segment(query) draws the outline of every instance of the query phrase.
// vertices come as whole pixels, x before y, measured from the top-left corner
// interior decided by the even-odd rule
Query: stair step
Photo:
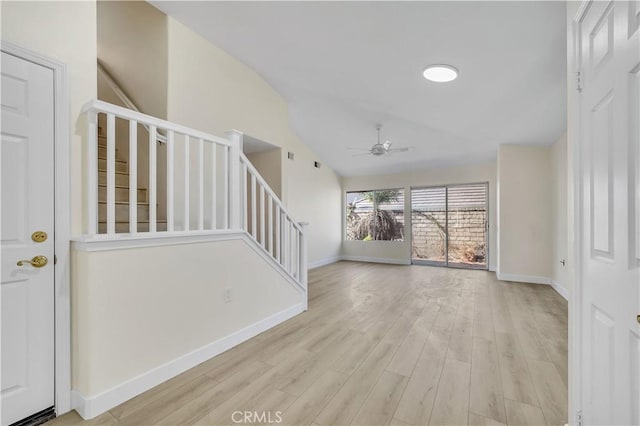
[[[115,192],[115,202],[129,202],[129,189],[128,185],[120,186],[116,185]],[[106,185],[99,185],[98,190],[98,200],[102,202],[107,202],[107,190]],[[138,188],[137,191],[137,200],[140,204],[140,202],[147,202],[147,190]]]
[[[129,233],[129,221],[123,221],[121,222],[115,222],[115,228],[116,233]],[[149,221],[138,221],[137,228],[137,232],[149,232]],[[167,221],[157,221],[156,226],[156,231],[166,231],[167,227]],[[107,226],[106,222],[99,222],[98,227],[98,233],[106,233]]]
[[[115,218],[116,222],[127,222],[129,219],[129,203],[123,202],[115,202]],[[137,212],[138,220],[143,221],[149,221],[149,205],[145,203],[138,203]],[[99,202],[98,207],[98,215],[99,221],[106,221],[107,215],[107,207],[106,202]]]
[[[116,160],[115,163],[115,168],[116,172],[124,172],[124,173],[128,172],[127,162],[122,160]],[[107,160],[104,158],[98,158],[98,170],[101,171],[106,171],[107,169]]]
[[[101,158],[107,158],[107,149],[106,145],[102,146],[103,145],[98,145],[98,157]],[[116,160],[120,159],[119,158],[119,152],[118,148],[115,149],[116,155]],[[123,161],[125,160],[120,160]]]
[[[115,176],[115,182],[117,186],[127,186],[128,188],[129,182],[129,176],[128,172],[120,172],[116,171]],[[98,172],[98,185],[107,185],[107,175],[106,171],[100,170]]]

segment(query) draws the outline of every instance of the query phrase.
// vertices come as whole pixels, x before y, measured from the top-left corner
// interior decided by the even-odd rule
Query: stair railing
[[[240,229],[239,222],[239,207],[231,204],[240,202],[230,195],[230,188],[237,186],[239,173],[232,174],[232,156],[238,164],[239,144],[231,142],[240,136],[232,132],[229,139],[219,137],[95,99],[82,108],[88,119],[88,141],[87,152],[88,178],[86,235],[113,238],[123,237],[122,233],[116,233],[115,128],[116,118],[128,121],[129,141],[137,141],[138,124],[149,127],[148,163],[149,179],[148,197],[149,207],[149,235],[157,232],[157,190],[158,186],[157,169],[157,133],[160,129],[166,131],[166,183],[166,212],[168,233],[224,229]],[[98,234],[98,139],[97,126],[99,114],[106,114],[106,234]],[[129,235],[138,234],[137,163],[137,143],[129,143]],[[183,172],[182,205],[182,229],[177,228],[174,180],[178,171]],[[195,146],[198,158],[196,191],[191,189],[191,146]],[[196,193],[196,226],[191,228],[191,192]],[[176,145],[180,145],[183,152],[182,164],[178,166],[175,160]],[[205,146],[210,146],[208,164],[205,164]],[[205,219],[205,198],[209,200],[208,217]],[[212,181],[205,183],[205,170]],[[220,186],[224,189],[220,195],[217,190]],[[224,179],[222,185],[218,184],[217,179]],[[205,197],[205,187],[211,192]]]
[[[243,134],[235,130],[226,133],[226,139],[102,101],[94,100],[85,104],[82,111],[86,114],[88,123],[86,156],[87,170],[85,240],[124,240],[139,235],[161,237],[228,230],[244,232],[306,292],[307,283],[307,254],[304,228],[306,224],[296,222],[278,197],[240,149]],[[129,186],[128,233],[116,232],[116,119],[128,122],[129,142]],[[149,186],[148,190],[149,214],[149,231],[138,230],[137,152],[138,146],[138,124],[149,129]],[[99,184],[98,161],[98,117],[101,113],[106,116],[106,211],[99,212],[98,188]],[[159,131],[166,132],[166,182],[158,182],[157,136]],[[166,186],[166,207],[167,229],[161,232],[157,226],[157,191],[159,183]],[[181,200],[176,200],[175,176],[182,175],[182,188],[178,188]],[[106,233],[99,233],[98,220],[106,215]],[[182,161],[176,160],[176,152],[179,148],[182,152]],[[182,224],[176,218],[176,213],[182,213]],[[196,205],[196,212],[191,212],[192,205]],[[196,182],[192,189],[192,179]],[[195,192],[195,200],[190,198]]]
[[[306,270],[307,259],[304,227],[306,223],[297,223],[286,209],[280,200],[244,154],[240,152],[241,176],[240,182],[242,189],[241,201],[242,221],[242,228],[278,263],[296,280],[306,279]]]

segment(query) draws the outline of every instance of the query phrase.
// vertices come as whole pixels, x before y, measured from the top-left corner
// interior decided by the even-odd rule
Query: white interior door
[[[580,100],[579,172],[581,224],[579,252],[580,269],[578,285],[582,285],[581,318],[582,336],[581,349],[581,404],[585,424],[610,425],[640,425],[640,317],[640,285],[638,273],[640,262],[640,162],[639,136],[640,106],[640,46],[639,41],[640,1],[594,1],[586,5],[578,22],[578,58],[582,78]]]
[[[3,52],[1,66],[1,203],[1,328],[1,385],[2,425],[10,424],[52,407],[54,403],[54,261],[54,124],[53,71]],[[37,230],[46,233],[48,237],[42,241],[42,233],[38,238]],[[33,261],[34,265],[24,261],[19,267],[19,260]]]

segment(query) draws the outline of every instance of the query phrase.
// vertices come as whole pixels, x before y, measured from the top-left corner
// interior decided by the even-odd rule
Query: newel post
[[[227,137],[231,145],[229,149],[229,181],[229,228],[235,230],[241,229],[241,221],[242,217],[241,206],[240,162],[240,155],[242,144],[243,133],[236,130],[231,130],[226,132]]]
[[[98,233],[98,204],[97,200],[98,182],[98,120],[97,113],[86,105],[83,111],[87,113],[87,136],[86,157],[87,177],[86,200],[87,204],[86,208],[87,210],[86,235],[93,236]]]
[[[300,279],[305,291],[304,310],[307,311],[308,307],[308,246],[306,233],[308,232],[306,227],[310,224],[307,222],[298,222],[302,230],[300,237]]]

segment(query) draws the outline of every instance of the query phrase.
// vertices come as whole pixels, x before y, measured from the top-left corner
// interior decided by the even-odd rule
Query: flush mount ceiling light
[[[436,82],[449,82],[455,80],[458,76],[458,70],[454,67],[449,65],[441,64],[427,66],[423,72],[423,76],[428,80]]]

